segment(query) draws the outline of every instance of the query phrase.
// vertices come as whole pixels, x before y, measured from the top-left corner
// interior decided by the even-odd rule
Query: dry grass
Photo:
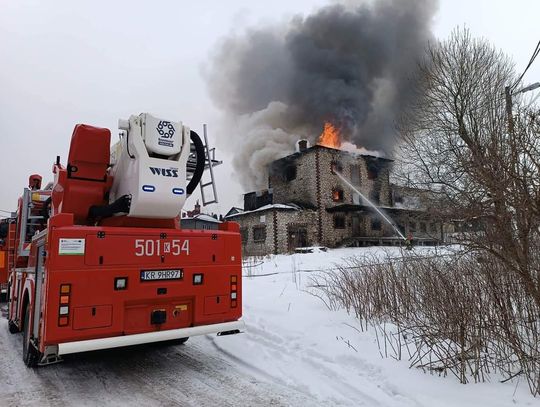
[[[355,315],[361,323],[362,328],[375,327],[381,354],[399,359],[408,358],[411,366],[445,375],[452,374],[462,383],[484,381],[493,373],[498,373],[506,381],[520,375],[526,379],[532,393],[537,396],[540,392],[540,312],[535,302],[522,286],[496,257],[486,254],[468,253],[443,257],[420,257],[405,252],[401,260],[367,262],[360,260],[351,260],[337,271],[321,274],[313,278],[314,293],[325,301],[330,309],[344,308]]]

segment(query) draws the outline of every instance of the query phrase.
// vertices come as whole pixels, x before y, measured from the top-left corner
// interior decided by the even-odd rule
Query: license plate
[[[141,271],[141,281],[167,280],[171,280],[182,279],[183,275],[183,272],[180,268],[175,270],[145,270]]]

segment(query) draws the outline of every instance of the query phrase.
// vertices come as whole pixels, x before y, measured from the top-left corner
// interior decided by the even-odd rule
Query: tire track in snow
[[[286,378],[289,378],[289,382],[296,382],[294,388],[303,394],[310,395],[309,383],[303,383],[287,371],[287,367],[293,365],[299,366],[307,373],[318,372],[318,374],[325,382],[330,383],[339,394],[340,398],[333,397],[319,402],[329,404],[355,406],[361,405],[370,406],[421,406],[418,401],[398,392],[394,387],[389,385],[387,379],[382,374],[379,368],[364,360],[361,360],[361,366],[353,366],[342,364],[311,348],[303,348],[304,338],[284,338],[260,328],[265,324],[259,321],[252,325],[247,320],[246,334],[244,334],[247,341],[259,347],[261,353],[267,353],[269,359],[275,356],[284,359],[280,363],[283,367],[278,378],[259,368],[260,359],[256,365],[248,360],[241,354],[235,354],[213,338],[209,338],[216,348],[235,363],[262,377],[288,385]],[[362,380],[365,390],[361,390],[350,384],[350,376]]]
[[[220,352],[205,338],[192,338],[186,345],[173,345],[169,343],[103,351],[67,356],[63,363],[36,369],[28,369],[22,362],[20,335],[12,335],[7,332],[7,321],[1,320],[0,325],[0,350],[3,361],[0,373],[0,406],[32,406],[119,406],[133,405],[156,406],[262,406],[317,405],[316,400],[282,384],[271,381],[263,381],[241,369],[226,356]]]

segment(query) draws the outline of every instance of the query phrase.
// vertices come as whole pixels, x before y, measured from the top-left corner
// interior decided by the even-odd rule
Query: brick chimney
[[[297,142],[297,152],[302,152],[308,149],[309,148],[309,144],[308,140],[304,139],[302,139]]]

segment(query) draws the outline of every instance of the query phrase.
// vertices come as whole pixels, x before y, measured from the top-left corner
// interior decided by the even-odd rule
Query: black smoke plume
[[[306,17],[298,16],[285,23],[263,28],[253,28],[242,34],[229,37],[219,45],[205,74],[213,101],[226,113],[228,127],[224,145],[233,148],[235,152],[234,165],[245,187],[261,188],[266,186],[267,168],[271,161],[291,153],[298,138],[306,138],[315,144],[326,120],[340,128],[345,140],[369,150],[377,150],[391,156],[396,139],[395,123],[414,95],[415,83],[412,79],[416,64],[431,36],[430,25],[436,9],[435,0],[381,0],[368,4],[335,4],[325,7]]]

